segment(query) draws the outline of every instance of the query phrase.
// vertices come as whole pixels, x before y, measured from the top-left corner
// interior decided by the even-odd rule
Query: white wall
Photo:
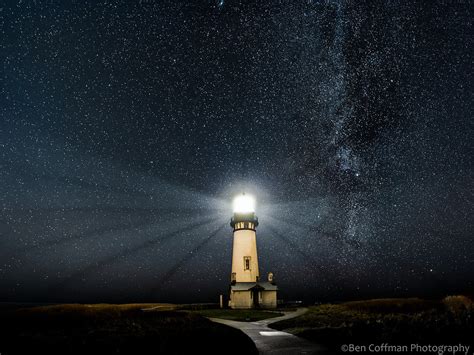
[[[232,291],[231,294],[231,302],[230,307],[233,308],[252,308],[253,304],[253,300],[251,297],[251,291]]]
[[[261,292],[262,296],[261,307],[268,308],[276,308],[277,306],[277,291],[263,291]]]
[[[259,277],[259,272],[256,241],[256,231],[243,229],[234,232],[233,241],[232,271],[236,276],[236,282],[255,282],[258,275]],[[249,270],[244,270],[244,256],[250,256],[251,260]]]
[[[244,309],[253,308],[253,304],[254,304],[251,291],[231,291],[231,299],[229,305],[232,308],[242,308]],[[277,308],[277,291],[260,291],[259,294],[259,303],[262,308]]]

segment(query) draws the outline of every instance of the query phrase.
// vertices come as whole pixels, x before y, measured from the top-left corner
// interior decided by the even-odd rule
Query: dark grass
[[[199,310],[194,312],[206,317],[218,318],[237,321],[251,322],[271,318],[282,316],[283,314],[279,312],[272,312],[261,310],[251,310],[217,309],[208,309],[206,310]]]
[[[220,324],[214,323],[194,312],[172,310],[173,305],[166,305],[155,310],[143,311],[142,308],[149,308],[150,305],[135,304],[131,305],[64,305],[18,309],[4,308],[0,309],[2,328],[0,335],[0,351],[1,355],[18,354],[140,354],[191,354],[195,353],[220,354],[224,351],[233,354],[242,353],[257,354],[256,348],[252,341],[240,331]]]
[[[299,317],[274,323],[269,326],[275,329],[283,330],[319,343],[324,344],[335,350],[340,348],[341,344],[350,344],[363,345],[388,343],[397,345],[410,344],[437,344],[441,345],[456,344],[472,345],[474,330],[474,309],[472,301],[468,298],[463,296],[453,296],[437,301],[414,298],[406,299],[382,299],[334,304],[326,304],[310,307],[309,312]]]

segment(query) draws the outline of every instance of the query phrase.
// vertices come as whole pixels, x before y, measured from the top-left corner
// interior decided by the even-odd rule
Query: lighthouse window
[[[244,259],[244,270],[250,270],[250,256],[245,256]]]

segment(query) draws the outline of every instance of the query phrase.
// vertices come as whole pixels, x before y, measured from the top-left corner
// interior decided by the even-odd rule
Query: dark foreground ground
[[[221,354],[224,348],[226,353],[237,354],[257,354],[254,343],[240,331],[221,324],[214,323],[194,312],[180,311],[174,310],[172,305],[153,305],[145,304],[109,305],[105,304],[89,305],[78,305],[72,304],[30,308],[20,308],[4,307],[0,308],[1,333],[0,338],[0,355],[19,354],[149,354]],[[159,306],[155,309],[147,311],[141,309]]]
[[[27,354],[168,354],[257,354],[254,342],[239,330],[209,321],[205,316],[244,321],[252,321],[279,316],[278,312],[225,310],[163,304],[126,304],[120,305],[98,304],[89,305],[68,304],[27,308],[10,305],[0,307],[0,355]],[[338,353],[343,344],[366,345],[387,343],[392,345],[413,344],[470,345],[469,355],[474,349],[474,305],[470,297],[452,296],[442,300],[402,299],[383,299],[311,306],[308,312],[299,317],[272,323],[270,327],[300,336]]]
[[[343,344],[367,345],[387,343],[393,345],[411,344],[452,345],[457,344],[470,345],[469,354],[473,354],[474,346],[474,305],[471,298],[463,296],[451,296],[440,300],[424,300],[416,298],[400,299],[381,299],[333,304],[325,304],[309,307],[309,311],[300,317],[277,322],[269,326],[275,329],[285,331],[326,346],[335,352],[339,352]]]

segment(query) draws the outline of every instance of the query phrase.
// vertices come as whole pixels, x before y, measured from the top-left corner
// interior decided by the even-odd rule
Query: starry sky
[[[37,302],[76,301],[116,301],[218,302],[218,294],[227,292],[230,280],[232,237],[230,224],[232,198],[243,191],[256,196],[259,221],[257,239],[261,276],[273,271],[284,300],[320,301],[393,296],[436,297],[451,293],[474,292],[473,202],[473,53],[472,2],[466,0],[369,2],[324,0],[68,1],[17,1],[0,4],[0,301]]]

